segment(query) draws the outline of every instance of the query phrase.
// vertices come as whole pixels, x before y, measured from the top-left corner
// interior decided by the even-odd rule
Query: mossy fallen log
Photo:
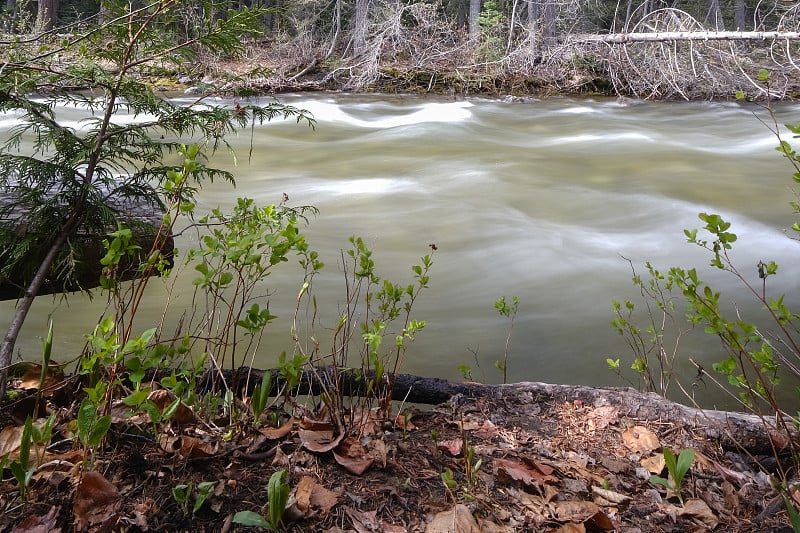
[[[118,223],[131,230],[133,236],[132,243],[139,247],[137,253],[122,260],[116,269],[117,280],[124,281],[134,279],[140,276],[139,266],[147,259],[154,245],[162,250],[163,258],[171,268],[173,259],[174,243],[172,235],[158,235],[164,213],[163,206],[145,200],[132,197],[118,198],[111,197],[108,201]],[[80,229],[69,242],[76,255],[74,271],[66,281],[54,268],[53,276],[47,280],[37,295],[82,291],[98,287],[103,268],[100,261],[106,253],[103,243],[109,234],[91,234],[84,229]],[[17,263],[9,270],[10,258],[0,249],[0,300],[10,300],[19,298],[25,293],[31,272],[37,268],[42,254],[32,253],[26,257],[22,266]],[[27,223],[29,207],[15,202],[14,196],[6,191],[0,191],[0,207],[6,212],[0,219],[0,235],[5,239],[18,239],[30,236],[31,229]],[[106,228],[108,233],[117,230],[115,226]]]
[[[411,403],[437,405],[447,402],[461,402],[483,397],[502,399],[523,399],[527,402],[581,402],[595,406],[612,405],[623,415],[634,420],[668,422],[683,427],[699,437],[717,441],[726,449],[742,449],[754,454],[769,454],[787,445],[786,428],[793,428],[790,421],[779,425],[775,415],[764,417],[746,413],[695,408],[671,401],[653,393],[643,393],[631,388],[552,384],[539,382],[525,382],[502,385],[483,384],[471,382],[455,382],[437,378],[428,378],[405,374],[395,374],[393,378],[392,399]],[[367,381],[373,377],[353,370],[341,370],[336,377],[331,366],[318,369],[305,369],[300,384],[292,393],[318,395],[334,383],[348,396],[363,396],[367,390]],[[260,382],[265,371],[272,374],[272,394],[279,394],[284,384],[276,370],[261,370],[244,367],[237,370],[209,371],[203,383],[205,389],[220,387],[222,378],[225,383],[240,394],[245,391],[252,392],[254,386]],[[798,432],[790,429],[794,442],[798,440]]]

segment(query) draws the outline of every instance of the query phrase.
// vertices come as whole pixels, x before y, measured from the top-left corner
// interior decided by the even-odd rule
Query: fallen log
[[[164,213],[162,206],[136,197],[116,198],[112,196],[108,201],[118,223],[132,231],[134,244],[140,247],[138,253],[121,261],[117,269],[117,280],[124,281],[139,277],[139,267],[147,258],[157,238],[165,260],[172,266],[174,243],[172,235],[158,235]],[[106,252],[102,242],[109,237],[105,234],[92,234],[80,228],[73,239],[81,253],[72,280],[66,282],[55,275],[46,281],[38,295],[80,291],[98,287],[103,268],[100,262]],[[15,196],[7,191],[0,191],[0,207],[5,213],[0,219],[0,231],[19,238],[29,231],[26,218],[29,207],[16,202]],[[9,275],[0,274],[0,301],[16,299],[24,295],[28,282],[25,271],[29,269],[15,267]],[[34,254],[25,260],[34,270],[41,259]],[[8,258],[0,252],[0,273],[6,269]],[[117,230],[115,226],[107,228],[108,233]]]
[[[782,31],[664,31],[662,32],[641,32],[598,34],[581,34],[568,37],[568,41],[585,43],[594,42],[600,42],[608,44],[621,44],[641,42],[694,41],[759,41],[776,40],[789,41],[800,40],[800,32]]]
[[[596,387],[528,382],[500,385],[450,381],[438,378],[427,378],[405,374],[398,374],[385,378],[388,384],[393,377],[392,399],[410,403],[435,405],[447,402],[464,402],[483,397],[523,400],[527,403],[538,402],[571,402],[578,401],[596,406],[608,405],[616,407],[623,416],[644,421],[667,421],[691,431],[694,435],[719,442],[723,448],[745,450],[754,454],[772,454],[774,445],[792,424],[788,419],[785,425],[779,425],[774,415],[768,418],[747,413],[700,409],[677,403],[653,393],[643,393],[629,387]],[[238,393],[251,392],[256,384],[260,383],[264,372],[272,373],[272,395],[280,394],[284,384],[277,370],[260,370],[243,367],[236,370],[208,371],[202,385],[207,390],[219,387],[222,379]],[[318,369],[305,369],[299,386],[291,394],[319,395],[337,379],[331,366]],[[343,370],[338,373],[338,385],[346,396],[362,396],[366,394],[368,380],[373,377],[352,370]],[[797,443],[798,433],[792,429],[792,439]]]

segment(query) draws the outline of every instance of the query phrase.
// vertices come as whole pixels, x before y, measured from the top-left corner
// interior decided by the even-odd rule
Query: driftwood
[[[661,32],[642,32],[599,34],[586,34],[571,36],[568,40],[578,42],[600,42],[610,44],[619,44],[641,42],[692,41],[735,41],[800,40],[800,32],[778,31],[665,31]]]
[[[118,222],[133,232],[133,243],[140,247],[139,256],[121,261],[117,271],[117,279],[124,281],[136,278],[139,274],[138,266],[147,258],[158,234],[164,212],[160,205],[130,197],[122,199],[111,197],[109,201],[110,206],[115,212]],[[107,235],[90,234],[80,229],[73,239],[82,252],[73,283],[65,285],[57,280],[48,280],[38,294],[40,295],[87,290],[98,286],[103,267],[99,261],[105,254],[103,242]],[[21,236],[27,232],[26,215],[27,207],[17,204],[0,219],[0,231],[9,231],[16,235]],[[9,300],[19,298],[24,294],[27,283],[22,272],[15,272],[7,277],[0,275],[0,300]],[[171,235],[161,237],[164,258],[171,266],[173,258],[174,241]],[[0,191],[0,207],[6,207],[14,203],[14,197],[6,191]],[[0,271],[5,267],[5,257],[0,252]],[[116,231],[117,227],[108,227],[108,232]],[[36,263],[38,258],[32,257],[31,262]]]
[[[489,385],[470,382],[454,382],[437,378],[427,378],[404,374],[395,374],[392,395],[394,400],[412,403],[437,405],[447,402],[462,402],[481,397],[522,400],[526,403],[539,402],[573,402],[578,400],[595,406],[608,405],[616,407],[622,415],[636,420],[668,422],[685,428],[697,436],[717,441],[726,449],[743,449],[755,454],[773,454],[773,442],[780,441],[780,434],[785,431],[778,428],[775,417],[765,418],[746,413],[699,409],[673,402],[653,393],[642,393],[632,388],[596,387],[528,382],[503,385]],[[324,390],[322,385],[332,383],[335,375],[330,367],[319,369],[305,369],[300,386],[292,393],[317,395]],[[250,392],[260,382],[265,371],[245,367],[232,371],[224,371],[222,375],[228,385],[241,392],[246,389]],[[347,396],[363,396],[366,391],[366,382],[356,371],[348,370],[339,372],[339,385]],[[272,394],[278,394],[283,385],[276,370],[266,370],[272,374]],[[209,371],[204,386],[219,385],[217,372]],[[793,439],[799,436],[793,432]]]

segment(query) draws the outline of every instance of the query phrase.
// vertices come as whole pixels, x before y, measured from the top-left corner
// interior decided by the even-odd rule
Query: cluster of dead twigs
[[[469,34],[453,20],[449,20],[435,4],[384,4],[366,33],[366,45],[357,52],[348,44],[335,42],[336,37],[314,40],[309,32],[301,32],[289,38],[254,45],[247,67],[263,78],[263,68],[252,70],[252,63],[275,66],[270,83],[279,90],[282,84],[290,89],[312,79],[315,88],[343,88],[349,90],[385,89],[387,79],[396,87],[398,82],[408,82],[404,88],[420,91],[471,94],[485,92],[522,93],[536,87],[542,92],[602,92],[645,99],[692,99],[731,98],[739,90],[756,99],[793,97],[800,88],[798,6],[787,9],[774,31],[742,32],[716,32],[682,10],[671,8],[656,9],[644,15],[622,33],[598,33],[566,32],[554,37],[543,37],[540,27],[519,25],[505,33],[499,30],[480,34]],[[769,89],[757,79],[761,68],[770,71]]]

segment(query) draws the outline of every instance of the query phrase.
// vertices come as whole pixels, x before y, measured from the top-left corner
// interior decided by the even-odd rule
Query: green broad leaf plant
[[[677,497],[682,506],[684,502],[682,492],[682,486],[684,478],[691,468],[695,457],[695,451],[691,449],[683,449],[677,457],[669,448],[664,448],[663,453],[664,458],[669,477],[665,478],[654,475],[650,477],[650,482],[656,484],[663,486],[668,492]]]

